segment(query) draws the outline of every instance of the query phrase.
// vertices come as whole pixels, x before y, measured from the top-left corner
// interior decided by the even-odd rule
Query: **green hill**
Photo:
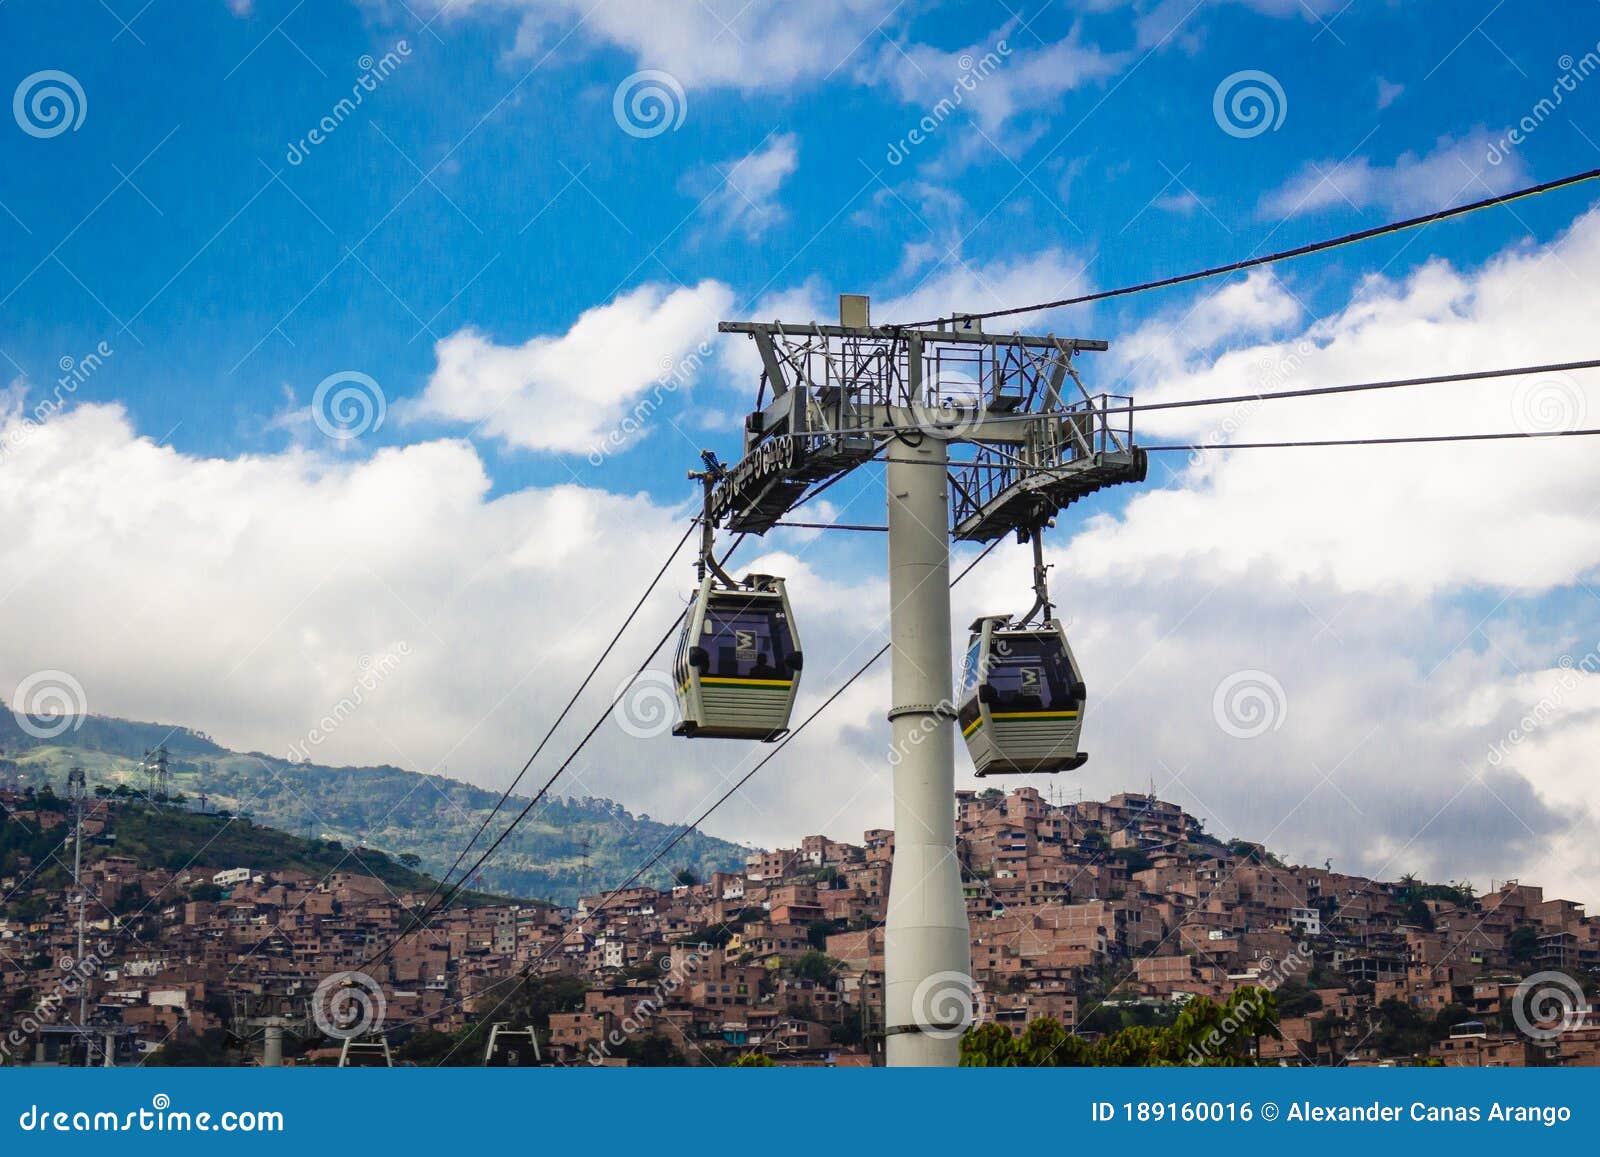
[[[147,791],[144,752],[164,744],[169,752],[169,790],[195,809],[203,792],[209,810],[225,810],[297,836],[380,850],[393,860],[408,853],[420,857],[420,870],[436,875],[445,871],[499,798],[498,794],[442,776],[424,775],[391,766],[338,768],[294,763],[265,754],[233,752],[194,730],[94,716],[54,740],[37,740],[22,730],[10,710],[0,709],[0,781],[63,791],[68,769],[82,765],[89,785]],[[495,894],[572,904],[578,896],[620,883],[679,828],[636,816],[607,799],[547,797],[500,847],[472,886]],[[745,848],[693,831],[642,882],[664,887],[684,867],[699,876],[742,866]],[[528,802],[514,795],[466,863]]]
[[[138,795],[112,797],[103,811],[97,800],[95,815],[105,815],[107,835],[85,841],[84,858],[89,863],[107,855],[128,856],[143,867],[177,871],[194,866],[212,869],[243,867],[264,871],[296,870],[321,878],[339,870],[373,876],[386,882],[396,892],[433,890],[434,879],[371,848],[348,849],[336,841],[301,838],[225,812],[200,813],[152,804]],[[0,827],[0,874],[9,875],[21,870],[21,856],[40,868],[31,878],[45,888],[64,886],[70,879],[71,852],[62,845],[64,826],[47,829],[15,817]],[[49,789],[25,797],[28,810],[66,813],[66,800]],[[464,891],[457,904],[474,904],[494,898]],[[33,908],[39,901],[25,898],[12,907]]]

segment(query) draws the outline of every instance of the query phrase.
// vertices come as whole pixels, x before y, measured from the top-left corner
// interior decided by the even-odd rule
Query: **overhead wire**
[[[891,644],[885,643],[765,755],[695,819],[657,849],[621,884],[608,890],[602,903],[588,913],[589,920],[603,912],[613,898],[625,891],[666,856],[676,846],[730,799],[763,768],[775,758],[857,680],[889,651]],[[998,539],[986,545],[949,584],[953,589],[1000,543]],[[563,941],[559,940],[551,948],[513,975],[514,979],[530,974],[542,966]]]
[[[686,534],[676,545],[541,741],[490,813],[481,823],[450,869],[438,882],[409,925],[374,955],[362,963],[363,969],[382,961],[406,938],[425,928],[436,916],[448,908],[465,885],[541,801],[604,722],[621,698],[621,690],[565,759],[540,787],[506,828],[453,884],[449,884],[437,906],[430,909],[432,903],[501,809],[567,716],[638,614],[683,546],[696,529],[692,520]],[[683,622],[684,612],[680,613],[625,685],[624,689],[642,674]],[[746,536],[740,535],[724,554],[722,562],[731,556]]]
[[[363,969],[382,961],[405,939],[424,928],[450,905],[462,889],[541,801],[604,723],[624,694],[620,690],[564,760],[507,826],[448,890],[436,908],[429,910],[429,905],[439,894],[439,886],[450,878],[503,806],[620,639],[697,526],[696,518],[676,546],[539,745],[441,881],[436,882],[435,887],[407,928],[361,965]],[[644,673],[682,624],[686,612],[681,612],[654,646],[624,688]],[[795,510],[811,501],[846,475],[840,474],[823,482],[795,504]],[[740,533],[719,561],[725,563],[748,536]]]
[[[915,329],[962,320],[986,320],[1090,303],[1193,282],[1331,250],[1359,242],[1463,216],[1471,213],[1548,193],[1600,178],[1600,167],[1449,208],[1348,233],[1264,255],[1243,259],[1196,271],[1146,281],[1136,284],[1017,307],[940,317],[891,327],[901,329]]]
[[[1600,428],[1567,429],[1384,437],[1365,438],[1270,441],[1235,443],[1163,444],[1141,446],[1148,452],[1189,451],[1367,446],[1492,441],[1594,436],[1600,434]]]

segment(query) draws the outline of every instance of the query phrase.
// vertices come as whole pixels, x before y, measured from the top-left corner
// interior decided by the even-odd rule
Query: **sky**
[[[839,292],[869,293],[878,323],[1030,304],[1237,260],[1600,166],[1600,4],[1490,0],[1088,0],[1078,3],[664,0],[11,1],[0,6],[0,89],[14,93],[0,151],[0,699],[194,726],[230,746],[339,764],[389,763],[504,788],[687,527],[700,447],[735,459],[758,375],[748,344],[715,333],[719,319],[835,320]],[[1155,454],[1149,479],[1069,508],[1048,540],[1053,582],[1090,690],[1082,772],[1021,780],[1064,799],[1153,790],[1203,818],[1212,833],[1262,841],[1292,860],[1385,877],[1535,882],[1578,902],[1600,902],[1600,788],[1588,773],[1600,734],[1600,454],[1577,438],[1499,443]],[[1080,363],[1091,390],[1173,400],[1595,358],[1600,183],[1249,273],[995,324],[1110,342]],[[683,605],[694,576],[684,552],[551,744],[563,753],[602,716],[606,720],[555,790],[607,796],[664,822],[690,820],[769,749],[662,735],[660,662],[605,713]],[[1600,426],[1600,376],[1561,374],[1142,415],[1139,440],[1193,444]],[[891,821],[887,670],[872,669],[705,823],[713,835],[769,846],[818,831],[846,840]],[[738,566],[788,575],[807,655],[800,711],[816,706],[887,637],[882,536],[781,530],[740,549]],[[1003,543],[952,594],[955,624],[1029,603],[1026,549]],[[825,521],[881,521],[882,473],[866,467],[810,508]],[[360,710],[323,723],[354,692]]]

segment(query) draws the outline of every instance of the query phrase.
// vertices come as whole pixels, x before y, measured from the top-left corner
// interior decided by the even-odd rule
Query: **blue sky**
[[[763,86],[759,59],[745,66],[738,85],[687,84],[682,127],[646,140],[621,133],[611,111],[616,85],[653,61],[558,15],[525,52],[514,52],[519,5],[429,6],[256,3],[240,18],[222,4],[156,2],[125,29],[107,5],[11,3],[0,15],[16,82],[36,66],[64,69],[82,82],[89,107],[81,129],[48,140],[8,133],[0,178],[7,357],[33,381],[49,380],[48,366],[105,338],[119,351],[115,390],[140,425],[197,454],[261,450],[286,437],[264,428],[291,396],[303,404],[324,374],[353,367],[376,377],[391,400],[419,394],[433,368],[433,340],[470,324],[507,343],[565,329],[585,309],[644,282],[726,281],[739,302],[816,277],[822,288],[894,294],[928,272],[902,272],[905,245],[928,242],[976,267],[1057,246],[1089,262],[1087,278],[1104,287],[1385,220],[1391,207],[1342,201],[1284,220],[1261,203],[1312,164],[1356,153],[1378,165],[1486,130],[1496,136],[1550,89],[1559,57],[1593,47],[1571,5],[1289,5],[1286,19],[1262,15],[1276,4],[1203,4],[1161,45],[1143,49],[1127,5],[1049,5],[1012,16],[1002,4],[904,5],[868,27],[852,54],[781,88]],[[931,87],[954,87],[959,68],[922,76],[906,50],[959,51],[1007,40],[1014,60],[1072,36],[1104,71],[1072,91],[1041,99],[1020,84],[1016,116],[981,125],[959,112],[898,167],[885,159],[933,102],[903,97],[871,73],[901,68]],[[1395,272],[1435,252],[1477,258],[1526,224],[1541,236],[1570,219],[1573,197],[1440,231],[1423,245],[1386,241],[1294,273],[1310,295],[1396,256]],[[700,175],[792,133],[798,161],[755,237],[695,213]],[[1224,135],[1213,120],[1213,91],[1225,75],[1265,65],[1284,87],[1282,127],[1247,140]],[[403,41],[411,51],[352,116],[296,166],[286,156],[358,82],[363,57],[380,59]],[[1592,165],[1600,155],[1569,120],[1532,136],[1519,158],[1537,178]],[[615,466],[619,485],[675,487],[682,445],[657,444]],[[562,478],[560,466],[512,454],[494,463],[500,485]],[[925,209],[905,184],[932,179],[960,208]],[[765,16],[756,4],[720,39],[754,44]],[[1119,329],[1117,309],[1096,318],[1097,333]],[[1380,109],[1381,84],[1403,87]]]
[[[352,661],[408,639],[418,646],[388,703],[329,743],[333,761],[387,760],[498,785],[614,609],[670,543],[697,445],[732,455],[754,385],[746,354],[710,331],[717,317],[829,318],[837,291],[871,292],[877,321],[1016,305],[1284,248],[1600,165],[1600,87],[1582,63],[1600,41],[1600,7],[1572,3],[1099,0],[1026,5],[831,0],[811,5],[544,0],[8,2],[0,10],[15,115],[0,130],[0,383],[14,424],[50,395],[63,360],[113,350],[0,470],[0,502],[27,522],[0,568],[12,612],[1,693],[38,668],[75,671],[97,711],[194,723],[237,745],[283,751],[348,681]],[[1594,720],[1585,679],[1512,767],[1483,755],[1597,638],[1591,583],[1600,561],[1585,469],[1563,448],[1382,459],[1291,457],[1163,464],[1145,489],[1088,503],[1063,522],[1061,576],[1081,590],[1088,649],[1129,704],[1107,720],[1085,790],[1162,785],[1221,827],[1366,867],[1559,872],[1579,890],[1597,866],[1568,848],[1593,802],[1555,767]],[[1592,302],[1588,187],[1256,275],[1017,323],[1113,340],[1088,370],[1098,388],[1172,397],[1594,355],[1563,311]],[[1564,379],[1506,409],[1504,389],[1456,406],[1368,401],[1238,416],[1256,434],[1433,432],[1600,415],[1591,382]],[[883,625],[877,541],[788,538],[769,544],[810,579],[809,607],[835,617],[820,644],[840,665]],[[888,789],[881,775],[830,814],[793,813],[793,781],[778,781],[722,833],[765,840],[883,823]],[[1393,830],[1373,830],[1394,770],[1334,723],[1369,697],[1450,734],[1395,737],[1389,749],[1427,766]],[[1294,721],[1246,748],[1211,724],[1213,692],[1231,671],[1264,669],[1286,683]],[[643,757],[617,738],[584,784],[667,818],[689,812],[705,786],[686,755],[679,783],[632,780],[612,766]],[[318,383],[353,372],[382,392],[385,420],[353,439],[323,437],[311,412]],[[622,451],[590,451],[699,342],[713,349]],[[824,740],[865,765],[882,762],[878,686]],[[665,131],[628,121],[626,98],[647,71],[671,104]],[[848,520],[875,521],[878,479],[863,474],[833,496]],[[65,72],[72,128],[27,101]],[[1205,438],[1226,415],[1197,411],[1146,432]],[[1515,546],[1487,551],[1472,512],[1522,526]],[[1225,768],[1297,769],[1265,796]],[[236,632],[172,626],[202,608],[241,624]],[[157,680],[136,642],[175,632]],[[38,560],[70,557],[88,577],[74,589]],[[1352,783],[1329,789],[1326,769],[1354,756]],[[1262,108],[1227,103],[1242,85],[1267,94]],[[1195,730],[1152,724],[1177,702]],[[54,634],[33,628],[75,608],[80,620]],[[983,597],[1018,588],[1016,559]]]

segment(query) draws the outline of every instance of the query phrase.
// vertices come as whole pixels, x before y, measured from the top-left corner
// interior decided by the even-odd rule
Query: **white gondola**
[[[684,737],[775,740],[787,733],[799,683],[803,655],[782,578],[752,574],[736,587],[721,583],[713,573],[706,573],[688,614],[677,650],[673,674],[682,716],[673,733]]]
[[[958,723],[979,775],[1053,773],[1080,768],[1088,758],[1079,746],[1086,691],[1061,622],[1052,618],[1036,626],[1014,626],[1010,616],[991,616],[974,621],[963,677]]]

